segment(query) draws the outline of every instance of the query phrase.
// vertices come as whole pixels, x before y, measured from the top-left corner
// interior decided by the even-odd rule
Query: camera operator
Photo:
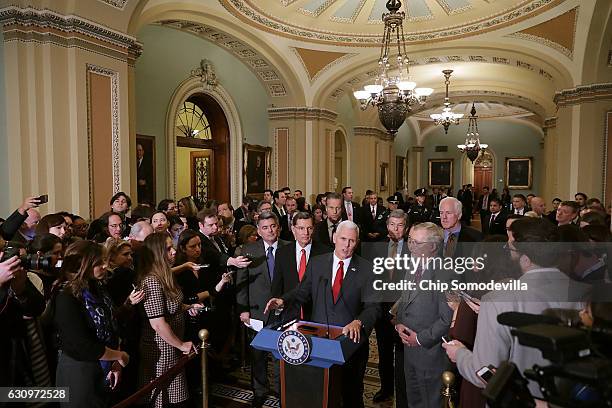
[[[41,218],[40,214],[35,208],[41,204],[39,197],[27,197],[20,207],[12,213],[0,227],[0,236],[6,240],[15,240],[19,242],[26,243],[33,240],[35,228]]]
[[[34,317],[38,316],[43,312],[45,305],[43,296],[27,278],[26,272],[21,265],[21,261],[17,255],[4,257],[4,253],[0,253],[0,330],[2,334],[0,338],[0,387],[26,385],[30,374],[23,367],[30,367],[25,354],[26,346],[26,333],[23,316]]]
[[[496,317],[501,313],[510,311],[539,314],[548,308],[581,309],[582,303],[567,301],[569,292],[573,287],[569,278],[556,267],[558,252],[551,250],[542,250],[543,246],[558,241],[557,228],[546,220],[526,217],[515,221],[511,226],[512,236],[507,248],[517,256],[522,275],[519,281],[527,284],[527,290],[511,292],[494,291],[483,296],[478,317],[477,330],[474,346],[471,352],[460,342],[455,340],[443,345],[451,361],[456,362],[460,374],[477,387],[484,388],[485,385],[476,373],[481,367],[489,365],[498,366],[502,362],[508,360],[516,364],[521,373],[535,364],[544,366],[548,364],[538,349],[521,346],[511,334],[510,327],[499,324]],[[529,382],[530,393],[536,398],[542,395],[536,382]]]

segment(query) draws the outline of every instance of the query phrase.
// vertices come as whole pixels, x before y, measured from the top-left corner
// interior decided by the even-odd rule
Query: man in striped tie
[[[308,262],[305,277],[297,288],[279,298],[273,298],[268,302],[265,312],[295,303],[302,304],[312,301],[312,309],[311,320],[318,323],[343,326],[343,334],[361,346],[342,367],[342,391],[343,407],[363,407],[363,382],[369,350],[368,338],[380,313],[379,294],[374,291],[373,286],[374,275],[372,264],[354,253],[359,238],[359,228],[354,222],[346,220],[340,223],[334,235],[334,252],[315,257]]]

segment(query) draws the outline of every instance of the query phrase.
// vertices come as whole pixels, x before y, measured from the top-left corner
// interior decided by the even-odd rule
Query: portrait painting
[[[265,189],[269,188],[270,182],[270,164],[271,148],[262,146],[246,144],[244,146],[244,184],[245,194],[258,199],[263,198],[263,193]]]
[[[429,187],[449,187],[452,185],[453,173],[453,159],[429,159]]]
[[[509,189],[530,189],[532,186],[532,157],[522,157],[520,158],[506,158],[506,184]]]
[[[156,202],[156,185],[155,162],[155,138],[151,136],[136,135],[136,155],[137,187],[137,202],[141,204],[145,203],[155,206]]]
[[[379,191],[385,191],[388,189],[389,181],[389,164],[387,163],[381,163],[380,166],[380,174]]]
[[[406,161],[405,157],[400,156],[396,156],[396,191],[400,191],[405,188],[406,180]]]

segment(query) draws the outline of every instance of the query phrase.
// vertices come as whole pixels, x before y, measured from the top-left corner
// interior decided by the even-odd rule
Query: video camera
[[[596,407],[612,407],[612,362],[610,346],[612,342],[612,329],[605,327],[583,327],[577,322],[577,311],[562,310],[561,314],[554,312],[562,309],[549,309],[542,315],[514,312],[501,313],[498,317],[498,323],[513,327],[511,331],[521,345],[541,350],[543,358],[551,361],[550,365],[543,367],[536,365],[524,372],[524,378],[512,362],[504,362],[499,366],[483,392],[489,406],[494,408],[509,407],[535,407],[535,402],[527,387],[528,379],[537,382],[544,398],[551,407],[585,408]],[[573,314],[574,318],[564,318]]]
[[[2,250],[3,254],[0,262],[4,262],[16,255],[19,259],[22,267],[27,270],[35,270],[52,271],[54,267],[52,264],[51,256],[47,256],[35,254],[28,254],[21,256],[21,247],[11,242],[7,242]]]

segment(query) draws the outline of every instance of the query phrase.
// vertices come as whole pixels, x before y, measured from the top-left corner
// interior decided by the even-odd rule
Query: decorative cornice
[[[380,139],[384,141],[392,140],[393,138],[385,131],[375,127],[360,126],[356,126],[353,128],[355,136],[372,136]]]
[[[268,108],[269,120],[292,120],[299,119],[311,121],[314,120],[325,120],[334,123],[338,115],[337,113],[326,109],[315,108],[311,107],[287,107],[283,108]]]
[[[424,146],[413,146],[408,149],[412,152],[417,152],[415,153],[423,152],[424,150]]]
[[[155,24],[174,29],[191,34],[208,41],[222,48],[236,56],[241,61],[243,61],[247,68],[258,76],[262,81],[262,85],[271,97],[284,97],[288,94],[286,85],[282,75],[271,62],[254,48],[237,38],[214,27],[190,21],[180,20],[159,20]]]
[[[12,6],[0,9],[0,23],[3,27],[5,42],[16,41],[28,42],[51,43],[66,47],[75,47],[94,52],[127,62],[132,65],[142,51],[142,45],[133,37],[103,26],[86,19],[72,15],[64,16],[49,10],[39,10],[31,8],[20,8]]]
[[[593,102],[600,100],[608,100],[612,99],[612,83],[598,83],[600,84],[580,85],[574,88],[562,90],[555,93],[553,100],[558,107],[582,104],[582,103]]]
[[[556,117],[545,118],[544,122],[543,129],[546,129],[555,128],[557,124],[557,119],[559,119],[555,116]]]
[[[380,46],[381,36],[361,33],[336,33],[328,31],[317,30],[307,27],[298,26],[288,21],[284,21],[268,14],[263,10],[258,9],[254,4],[247,0],[218,0],[222,5],[231,13],[242,20],[265,30],[279,35],[308,41],[357,46]],[[494,30],[539,14],[559,4],[565,0],[533,0],[524,2],[520,6],[511,7],[495,15],[458,25],[425,32],[406,33],[406,41],[410,43],[429,42],[461,38]],[[381,19],[375,21],[381,24]]]
[[[124,10],[126,3],[127,5],[128,0],[97,0],[108,5],[112,7],[116,8],[120,10]]]
[[[571,60],[573,60],[573,51],[555,42],[545,38],[530,34],[518,32],[507,35],[510,37],[521,39],[534,42],[543,45],[547,46],[554,49],[567,57]]]

